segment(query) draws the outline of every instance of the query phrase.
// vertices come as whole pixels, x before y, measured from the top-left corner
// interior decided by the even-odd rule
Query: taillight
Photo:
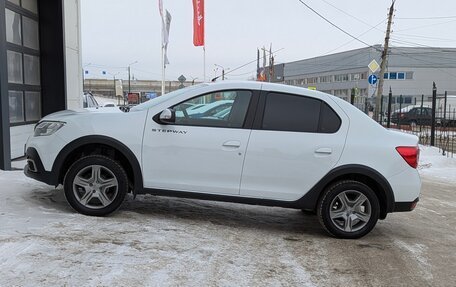
[[[416,168],[417,168],[418,164],[419,156],[419,147],[417,146],[400,146],[395,148],[398,152],[411,167]]]

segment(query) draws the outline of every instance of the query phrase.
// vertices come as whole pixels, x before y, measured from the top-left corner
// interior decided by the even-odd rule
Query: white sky
[[[331,51],[339,52],[365,46],[339,31],[310,11],[297,0],[232,0],[228,1],[214,0],[206,0],[206,79],[214,77],[216,64],[232,69],[256,59],[256,48],[272,44],[273,50],[284,49],[276,54],[276,63],[288,62],[322,55]],[[160,59],[161,33],[161,22],[158,10],[158,0],[81,0],[83,66],[89,71],[88,78],[113,78],[109,74],[118,74],[117,77],[127,78],[126,66],[130,63],[139,61],[131,67],[133,75],[139,79],[161,79]],[[456,46],[456,1],[450,0],[421,1],[411,0],[397,0],[392,36],[394,41],[406,41],[428,46],[451,47]],[[302,0],[306,3],[345,30],[370,44],[383,44],[387,13],[391,0],[368,1],[364,0],[337,1],[333,0]],[[201,47],[194,47],[192,41],[193,29],[192,25],[193,9],[191,0],[163,0],[164,6],[172,15],[168,53],[170,63],[166,70],[166,80],[175,80],[182,74],[190,80],[195,77],[202,81],[203,75],[203,52]],[[256,62],[226,76],[231,79],[247,79],[255,74]],[[452,18],[432,19],[400,19],[412,17],[440,17],[453,16]],[[417,46],[401,42],[391,42],[396,46]],[[108,71],[107,77],[101,74],[102,70]],[[345,14],[338,9],[342,10],[358,19]],[[385,20],[374,29],[372,27]]]

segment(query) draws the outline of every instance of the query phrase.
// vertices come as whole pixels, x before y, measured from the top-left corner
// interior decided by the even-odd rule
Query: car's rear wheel
[[[317,211],[320,222],[329,234],[339,238],[354,239],[359,238],[367,234],[373,229],[377,222],[379,217],[380,209],[379,201],[374,191],[363,183],[351,180],[346,180],[335,183],[326,189],[319,203]]]
[[[69,204],[77,211],[85,215],[98,216],[103,216],[111,213],[118,209],[122,203],[128,190],[128,178],[123,168],[115,161],[105,156],[99,155],[90,155],[77,160],[69,169],[66,174],[64,180],[64,193]]]

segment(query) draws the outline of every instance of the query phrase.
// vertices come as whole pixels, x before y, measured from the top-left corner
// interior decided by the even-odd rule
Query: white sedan
[[[417,169],[419,151],[417,136],[386,130],[350,104],[336,97],[320,92],[284,85],[255,82],[222,82],[192,86],[158,97],[135,107],[128,113],[118,113],[82,111],[64,111],[46,116],[36,125],[34,133],[27,142],[26,151],[28,163],[25,169],[26,175],[52,185],[63,184],[65,196],[72,207],[79,212],[87,215],[104,216],[119,208],[128,192],[224,201],[301,209],[307,212],[317,213],[322,225],[331,235],[342,238],[358,238],[370,232],[380,218],[385,220],[387,213],[413,210],[418,202],[421,184]],[[201,104],[196,110],[222,105],[229,113],[222,117],[187,110],[190,105]]]

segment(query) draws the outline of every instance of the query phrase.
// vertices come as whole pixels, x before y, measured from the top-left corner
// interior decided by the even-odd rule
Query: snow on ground
[[[359,240],[339,240],[328,237],[320,226],[315,216],[305,216],[297,210],[150,196],[139,196],[134,200],[129,196],[119,211],[110,216],[101,218],[84,216],[73,211],[67,204],[61,187],[54,188],[25,177],[21,170],[6,172],[0,170],[0,286],[267,286],[390,286],[400,282],[406,285],[432,285],[433,280],[444,280],[454,259],[446,246],[454,246],[454,234],[437,234],[446,231],[438,225],[453,226],[451,210],[443,210],[439,200],[424,200],[413,213],[390,215],[387,220],[379,223],[369,236]],[[438,149],[422,146],[420,172],[425,178],[437,181],[456,182],[456,158],[447,158],[438,153]],[[440,189],[436,191],[452,199],[451,192]],[[13,163],[14,168],[23,167],[25,161]],[[425,233],[421,225],[436,229]],[[446,244],[436,242],[437,238],[445,238]],[[439,260],[432,260],[434,252]],[[437,215],[436,221],[427,222]],[[422,195],[433,196],[429,191]],[[441,261],[444,266],[436,266]]]
[[[450,153],[443,156],[442,151],[435,147],[426,146],[420,145],[420,154],[419,165],[418,169],[421,175],[427,176],[443,182],[452,183],[456,184],[456,156]]]

